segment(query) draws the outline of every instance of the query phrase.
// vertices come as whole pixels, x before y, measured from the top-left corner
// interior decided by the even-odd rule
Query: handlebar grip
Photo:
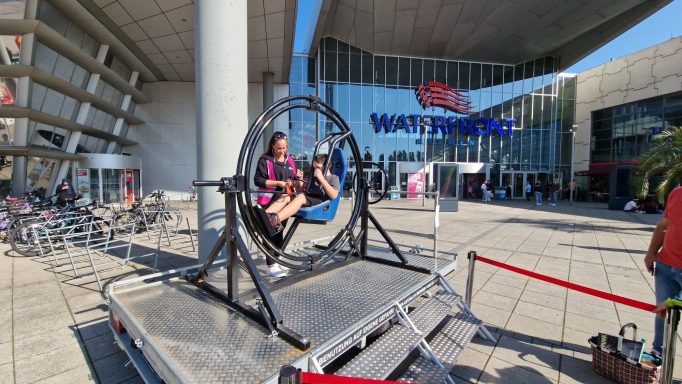
[[[224,185],[224,182],[221,180],[195,180],[191,183],[196,187],[211,186],[219,186],[217,187]]]

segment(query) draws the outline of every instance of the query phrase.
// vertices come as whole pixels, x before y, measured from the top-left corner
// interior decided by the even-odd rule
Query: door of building
[[[506,185],[511,185],[512,189],[512,198],[521,198],[525,197],[525,190],[528,183],[534,185],[536,178],[536,173],[532,172],[502,172],[502,188],[506,188]]]

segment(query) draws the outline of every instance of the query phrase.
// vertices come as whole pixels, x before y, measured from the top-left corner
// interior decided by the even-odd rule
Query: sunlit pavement
[[[466,283],[467,251],[474,250],[481,255],[519,267],[645,302],[653,302],[653,278],[645,270],[642,261],[653,229],[660,216],[610,211],[603,205],[562,201],[555,207],[520,200],[483,203],[477,200],[460,201],[458,212],[442,212],[439,217],[438,248],[440,258],[449,258],[458,253],[459,268],[447,278],[462,295]],[[588,338],[599,332],[617,333],[621,326],[632,321],[638,325],[638,338],[653,339],[653,315],[631,308],[505,271],[479,262],[475,268],[473,310],[499,339],[496,344],[477,338],[467,347],[453,373],[460,382],[501,383],[586,383],[609,382],[592,372]],[[54,268],[51,258],[17,256],[8,244],[1,244],[0,264],[0,383],[76,383],[93,381],[104,383],[134,383],[142,381],[132,365],[124,366],[128,358],[114,343],[106,319],[107,307],[92,275],[74,279],[70,264]],[[370,208],[404,251],[418,244],[426,255],[433,251],[434,200],[411,200],[385,201]],[[164,242],[159,268],[163,270],[195,263],[197,255],[192,250],[186,221],[170,247]],[[293,242],[333,235],[337,227],[344,224],[350,210],[350,201],[343,201],[332,225],[301,226]],[[144,264],[104,271],[105,278],[110,279],[147,270]],[[156,246],[156,241],[141,234],[136,241],[135,252],[145,252]],[[191,230],[196,230],[196,205],[176,203],[189,219]],[[682,377],[681,367],[675,367],[675,377]]]

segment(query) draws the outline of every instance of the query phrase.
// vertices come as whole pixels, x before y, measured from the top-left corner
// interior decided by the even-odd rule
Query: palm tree
[[[650,187],[649,182],[653,177],[660,177],[661,180],[655,188],[659,201],[663,202],[668,195],[678,184],[682,179],[682,128],[674,128],[662,132],[656,140],[652,144],[649,150],[641,159],[641,163],[639,167],[640,176],[637,182],[637,188],[642,196],[646,196],[649,192]]]

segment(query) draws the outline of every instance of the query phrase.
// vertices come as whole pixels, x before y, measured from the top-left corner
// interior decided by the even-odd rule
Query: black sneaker
[[[261,207],[257,205],[254,207],[256,214],[257,221],[259,222],[260,227],[264,229],[268,237],[271,237],[275,235],[279,232],[272,224],[270,220],[269,214]]]
[[[274,213],[267,213],[269,221],[270,224],[275,231],[275,234],[281,232],[283,228],[276,214]]]

